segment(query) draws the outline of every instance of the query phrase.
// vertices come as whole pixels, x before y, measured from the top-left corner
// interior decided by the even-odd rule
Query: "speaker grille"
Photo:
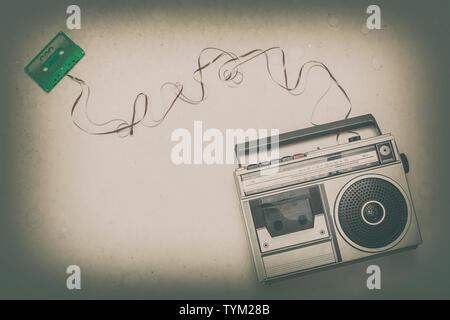
[[[385,180],[377,178],[366,178],[357,181],[348,187],[343,194],[339,203],[338,210],[338,219],[342,230],[349,239],[356,244],[362,247],[373,249],[385,247],[395,241],[402,233],[406,225],[408,218],[408,209],[406,201],[403,195],[398,188],[391,183]],[[368,203],[380,203],[384,209],[384,217],[374,224],[367,223],[368,219],[363,219],[363,209],[368,208]]]

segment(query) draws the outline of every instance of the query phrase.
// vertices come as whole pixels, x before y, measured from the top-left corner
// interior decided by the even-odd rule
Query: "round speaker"
[[[339,230],[347,241],[352,245],[358,248],[368,251],[377,251],[384,250],[400,241],[406,231],[409,220],[409,209],[406,196],[399,186],[394,185],[393,181],[382,176],[372,175],[357,178],[349,182],[341,191],[336,203],[335,214],[335,219]]]

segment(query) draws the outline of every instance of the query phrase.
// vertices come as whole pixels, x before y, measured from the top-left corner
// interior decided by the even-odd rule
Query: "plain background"
[[[251,298],[290,299],[333,298],[357,299],[404,298],[450,298],[449,168],[448,121],[449,46],[448,1],[231,1],[218,3],[214,1],[80,1],[82,30],[66,30],[68,1],[5,1],[0,14],[1,58],[1,191],[0,298]],[[199,106],[178,103],[161,126],[155,129],[138,127],[133,137],[89,136],[72,125],[69,112],[80,88],[73,82],[65,78],[47,95],[24,73],[24,67],[59,30],[66,32],[87,54],[71,73],[87,81],[92,89],[89,111],[92,118],[100,122],[119,117],[130,120],[133,98],[140,92],[147,92],[156,110],[161,104],[160,85],[166,81],[182,81],[191,95],[198,96],[198,90],[191,78],[200,49],[213,46],[241,53],[257,48],[280,46],[286,50],[289,76],[294,76],[302,62],[313,59],[325,62],[349,94],[353,103],[353,115],[372,113],[377,119],[382,130],[393,133],[401,150],[408,155],[411,167],[408,177],[424,242],[418,249],[265,286],[257,283],[250,256],[232,175],[234,165],[175,165],[170,161],[171,133],[178,128],[193,130],[194,120],[203,120],[203,128],[278,128],[281,132],[307,127],[314,104],[330,81],[322,71],[311,72],[304,96],[292,97],[270,82],[261,59],[243,67],[245,78],[240,88],[230,88],[218,80],[214,68],[204,74],[209,98]],[[317,122],[327,122],[342,118],[346,111],[346,102],[334,86],[317,111]],[[67,265],[80,265],[82,272],[82,291],[68,291],[65,286]],[[371,264],[380,265],[382,273],[382,290],[370,292],[366,287],[366,268]],[[365,30],[366,9],[371,3],[381,6],[382,30]]]

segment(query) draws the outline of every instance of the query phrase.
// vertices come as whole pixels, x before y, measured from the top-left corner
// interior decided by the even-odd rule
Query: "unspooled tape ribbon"
[[[113,119],[103,123],[96,123],[89,118],[87,105],[90,95],[90,89],[85,81],[77,77],[70,75],[66,75],[72,80],[79,84],[81,88],[80,92],[71,108],[71,117],[74,124],[80,129],[86,133],[94,135],[102,135],[126,133],[125,136],[134,134],[134,130],[136,126],[141,125],[147,127],[155,127],[159,125],[163,122],[178,100],[194,105],[201,104],[206,98],[206,88],[203,77],[204,70],[218,64],[218,75],[219,79],[231,87],[239,86],[242,83],[244,76],[241,70],[242,66],[260,57],[265,58],[267,72],[271,80],[280,87],[289,93],[296,96],[301,94],[305,91],[308,73],[314,68],[319,68],[325,70],[329,77],[330,81],[328,88],[318,100],[315,105],[311,114],[310,121],[313,125],[317,125],[313,120],[318,105],[331,88],[331,84],[334,83],[348,102],[348,110],[344,118],[347,119],[352,111],[352,104],[349,96],[342,86],[326,65],[320,61],[312,60],[303,63],[299,70],[294,84],[290,87],[286,67],[286,56],[284,50],[279,47],[273,47],[264,50],[260,49],[255,49],[240,55],[217,48],[209,47],[202,50],[197,57],[197,67],[193,73],[193,80],[198,83],[200,90],[200,97],[196,99],[189,97],[185,94],[183,85],[179,83],[169,82],[164,83],[161,87],[161,93],[165,87],[172,87],[175,93],[174,98],[170,100],[167,106],[159,118],[154,119],[150,111],[150,100],[148,95],[142,92],[137,95],[134,101],[131,121],[127,121],[122,119]],[[85,111],[88,121],[95,127],[100,131],[93,131],[84,127],[75,120],[75,112],[79,106],[79,102],[85,92],[87,92],[87,96],[85,102]],[[281,55],[283,77],[282,81],[277,80],[274,76],[273,68],[271,67],[269,54],[273,52]],[[137,108],[139,99],[143,100],[143,109],[139,118],[137,118]],[[216,54],[206,62],[203,62],[205,55],[211,52]],[[115,122],[118,123],[115,129],[100,130]],[[301,80],[305,77],[305,85],[303,89],[300,88]],[[148,117],[151,123],[145,123]],[[336,138],[338,139],[339,133]]]

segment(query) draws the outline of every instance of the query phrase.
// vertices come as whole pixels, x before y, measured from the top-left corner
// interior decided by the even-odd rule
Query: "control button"
[[[396,160],[395,158],[395,154],[392,146],[390,142],[382,142],[384,143],[377,144],[377,149],[381,163],[386,163],[391,162]]]
[[[403,166],[405,173],[408,173],[410,169],[409,164],[409,162],[406,155],[407,154],[401,153],[400,156]]]
[[[357,141],[361,140],[361,136],[357,135],[359,136],[354,136],[349,138],[348,141],[351,142]]]
[[[247,170],[249,170],[253,169],[258,168],[258,164],[251,164],[247,166]]]
[[[306,154],[302,153],[297,153],[299,154],[294,154],[293,157],[293,159],[298,159],[302,158],[306,156]]]
[[[286,156],[281,158],[281,162],[284,162],[289,161],[294,159],[294,157],[292,156]]]
[[[378,149],[380,150],[380,154],[384,156],[387,156],[391,154],[391,148],[387,145],[383,145]]]
[[[270,161],[264,161],[260,163],[259,162],[259,167],[268,166],[270,165]]]

